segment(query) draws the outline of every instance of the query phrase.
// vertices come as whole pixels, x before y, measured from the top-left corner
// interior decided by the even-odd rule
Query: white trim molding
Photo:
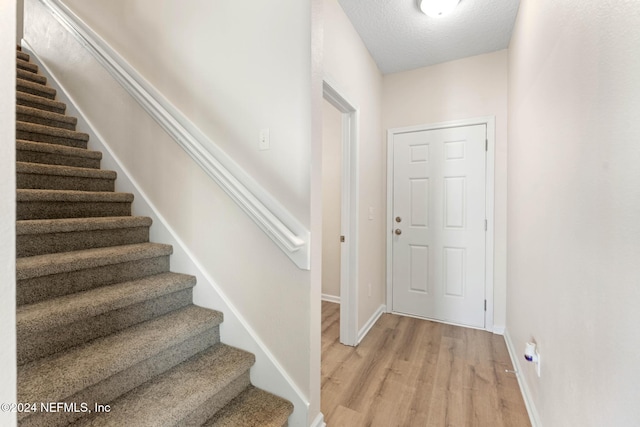
[[[465,119],[429,124],[389,129],[387,133],[387,205],[386,236],[391,235],[393,228],[393,203],[391,195],[393,195],[393,160],[394,156],[392,143],[394,135],[404,133],[465,126],[480,125],[485,125],[487,146],[485,175],[486,185],[485,210],[485,217],[487,221],[487,229],[485,243],[485,295],[486,305],[484,330],[494,332],[494,205],[495,183],[494,173],[495,167],[495,116],[482,117]],[[386,257],[386,267],[387,275],[386,279],[387,301],[388,310],[393,313],[392,270],[392,240],[387,238]],[[436,319],[429,320],[441,321]]]
[[[369,319],[366,323],[360,330],[358,333],[358,338],[357,343],[359,344],[365,337],[378,320],[387,310],[386,305],[382,304],[378,308]]]
[[[323,301],[340,304],[341,303],[341,299],[340,296],[336,296],[325,294],[321,294],[321,300]]]
[[[158,123],[186,152],[244,211],[300,269],[310,270],[310,234],[309,230],[221,149],[212,141],[125,60],[112,49],[109,44],[92,31],[85,23],[66,6],[58,0],[39,0],[52,14],[95,58],[109,73]]]
[[[530,420],[532,427],[541,427],[542,425],[528,385],[522,373],[522,367],[520,363],[520,359],[507,330],[505,328],[504,335],[505,341],[516,375],[520,389]]]
[[[326,427],[326,424],[324,420],[324,416],[322,412],[321,411],[310,425],[310,427]]]

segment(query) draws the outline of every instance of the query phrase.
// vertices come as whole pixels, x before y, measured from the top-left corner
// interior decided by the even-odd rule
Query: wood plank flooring
[[[339,343],[339,305],[322,301],[322,392],[321,409],[328,427],[387,427],[398,426],[443,427],[447,426],[510,427],[529,427],[530,423],[515,375],[504,371],[513,369],[503,337],[486,332],[390,314],[384,314],[357,348],[344,346]]]

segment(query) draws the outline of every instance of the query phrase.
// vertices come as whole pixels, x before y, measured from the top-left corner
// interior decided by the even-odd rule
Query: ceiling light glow
[[[460,0],[419,0],[419,6],[422,12],[431,17],[438,17],[446,14],[452,11],[456,7]]]

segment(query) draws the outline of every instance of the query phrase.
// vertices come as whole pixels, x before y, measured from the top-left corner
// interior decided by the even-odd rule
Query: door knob
[[[402,230],[400,229],[395,229],[395,231],[394,231],[396,235],[400,235],[402,234]]]
[[[400,218],[399,216],[395,218],[395,220],[398,224],[399,223],[402,221],[401,216]]]

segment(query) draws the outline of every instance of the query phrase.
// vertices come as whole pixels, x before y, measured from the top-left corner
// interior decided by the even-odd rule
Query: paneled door
[[[483,328],[485,324],[485,250],[486,228],[485,200],[486,182],[486,124],[394,134],[393,138],[392,229],[392,311],[457,324]]]

